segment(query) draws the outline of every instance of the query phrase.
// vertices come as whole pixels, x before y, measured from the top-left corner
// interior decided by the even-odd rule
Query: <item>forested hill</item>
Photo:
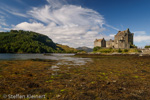
[[[44,35],[37,33],[29,31],[25,31],[21,30],[17,31],[18,30],[12,30],[9,32],[0,32],[0,53],[48,53],[57,52],[55,53],[60,52],[66,52],[63,48],[58,46],[48,37]],[[73,52],[72,50],[69,52]]]

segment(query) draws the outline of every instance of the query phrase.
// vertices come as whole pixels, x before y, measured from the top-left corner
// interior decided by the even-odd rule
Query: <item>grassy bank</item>
[[[126,53],[124,54],[133,53],[139,53],[142,51],[140,49],[134,48],[126,49],[122,49],[108,48],[94,47],[93,52],[94,53]]]
[[[150,99],[149,94],[150,96],[150,57],[146,57],[124,56],[101,56],[97,58],[92,58],[93,61],[88,63],[85,65],[58,65],[59,69],[55,70],[52,69],[52,64],[54,67],[57,61],[44,60],[38,60],[16,61],[0,61],[0,89],[1,99],[3,99],[3,94],[21,94],[23,95],[28,94],[45,95],[47,99],[56,100],[119,100],[117,99],[124,100],[146,100]]]

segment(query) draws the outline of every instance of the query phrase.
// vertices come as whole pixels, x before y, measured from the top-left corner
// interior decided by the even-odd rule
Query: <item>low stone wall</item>
[[[142,50],[142,54],[150,54],[150,48],[146,49],[142,49],[141,52]]]

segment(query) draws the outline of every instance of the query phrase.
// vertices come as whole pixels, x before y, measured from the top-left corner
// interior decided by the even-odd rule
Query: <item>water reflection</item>
[[[74,54],[58,54],[60,53],[56,54],[56,53],[54,54],[50,54],[46,55],[42,54],[0,54],[0,60],[21,60],[36,59],[46,59],[53,60],[57,60],[60,61],[56,64],[59,65],[83,65],[88,62],[92,60],[90,58],[86,58],[74,57]]]
[[[53,67],[52,65],[50,69],[54,71],[59,71],[59,67],[55,65],[53,65]]]
[[[52,65],[49,70],[52,70],[54,72],[52,74],[53,76],[58,75],[58,71],[60,71],[59,67],[55,65]]]
[[[59,65],[84,65],[88,62],[91,62],[92,61],[91,58],[86,58],[74,57],[74,54],[53,54],[50,56],[55,56],[57,60],[58,60],[60,61],[56,64]]]
[[[74,54],[0,54],[0,60],[22,60],[37,59],[44,59],[53,60],[57,60],[58,62],[54,65],[51,66],[49,70],[55,71],[51,74],[53,75],[57,75],[58,73],[56,72],[60,71],[59,66],[62,65],[84,65],[88,62],[91,62],[92,61],[91,58],[86,58],[74,57]]]
[[[62,65],[84,65],[88,62],[89,62],[93,61],[89,58],[84,58],[74,57],[74,54],[53,54],[48,56],[54,56],[52,58],[56,57],[55,61],[56,60],[60,61],[56,64],[52,66],[51,65],[51,70],[55,72],[52,73],[52,75],[58,75],[58,71],[60,71],[59,66]],[[69,70],[71,67],[68,67]]]

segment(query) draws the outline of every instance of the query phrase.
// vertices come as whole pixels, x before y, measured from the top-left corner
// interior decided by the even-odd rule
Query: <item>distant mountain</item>
[[[94,49],[90,48],[83,46],[85,47],[79,47],[75,49],[80,50],[82,50],[88,52],[92,52],[93,50]]]
[[[60,52],[63,53],[67,53],[69,51],[70,53],[72,49],[72,53],[73,51],[74,53],[73,48],[68,47],[67,49],[63,48],[63,45],[60,46],[52,41],[49,37],[35,32],[19,30],[20,31],[14,30],[9,31],[11,32],[0,32],[0,53],[56,53]]]

